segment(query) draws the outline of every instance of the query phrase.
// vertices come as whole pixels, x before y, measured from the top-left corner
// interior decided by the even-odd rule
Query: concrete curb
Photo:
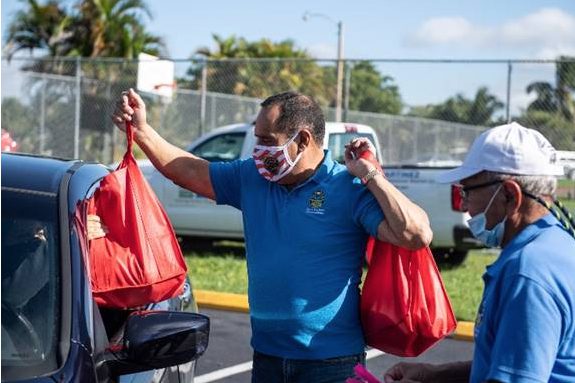
[[[199,307],[208,308],[231,311],[248,313],[249,309],[248,300],[246,295],[239,294],[225,293],[203,290],[194,290],[194,297]],[[471,322],[458,322],[456,330],[451,336],[455,339],[470,341],[473,341],[474,324]]]

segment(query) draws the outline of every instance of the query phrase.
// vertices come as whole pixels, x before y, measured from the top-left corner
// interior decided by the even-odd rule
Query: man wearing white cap
[[[540,132],[512,123],[487,130],[475,140],[462,166],[439,175],[439,182],[462,184],[462,196],[470,215],[469,226],[472,233],[488,247],[502,247],[501,255],[483,274],[485,286],[475,325],[475,347],[473,361],[449,363],[441,365],[401,363],[394,366],[385,373],[385,382],[565,382],[575,382],[575,245],[573,223],[563,219],[551,206],[557,183],[556,176],[563,173],[555,163],[555,150]]]

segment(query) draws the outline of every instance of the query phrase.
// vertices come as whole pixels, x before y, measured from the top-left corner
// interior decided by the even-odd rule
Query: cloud
[[[557,8],[543,8],[525,16],[507,21],[503,24],[495,26],[484,26],[476,25],[463,17],[443,17],[428,19],[411,35],[407,37],[406,43],[411,46],[418,47],[446,46],[451,48],[494,49],[502,48],[512,50],[518,50],[530,56],[538,58],[555,58],[560,54],[569,55],[575,53],[575,16]]]
[[[466,19],[462,17],[443,17],[430,19],[424,22],[413,35],[409,36],[408,42],[416,46],[424,46],[450,44],[459,44],[470,40],[478,43],[483,39],[483,35],[488,32],[473,25]]]

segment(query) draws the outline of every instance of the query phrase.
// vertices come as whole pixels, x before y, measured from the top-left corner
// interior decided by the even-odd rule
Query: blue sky
[[[324,14],[334,21],[342,21],[344,26],[345,56],[351,58],[548,58],[558,53],[575,53],[575,0],[460,0],[456,0],[348,1],[321,0],[263,1],[248,0],[241,2],[229,1],[147,0],[154,17],[148,24],[150,30],[165,38],[171,58],[187,58],[200,46],[212,46],[212,33],[228,36],[232,34],[254,40],[266,37],[274,41],[293,39],[298,47],[306,49],[318,58],[335,58],[338,32],[335,23],[318,17],[303,22],[302,15],[307,11]],[[17,0],[3,0],[2,5],[2,30],[4,31],[9,19],[23,4]]]
[[[154,18],[148,24],[150,31],[164,38],[171,58],[187,59],[199,47],[213,47],[212,33],[225,37],[233,35],[251,40],[266,38],[276,42],[287,39],[294,40],[297,47],[305,49],[316,58],[335,58],[337,50],[337,29],[335,22],[342,21],[344,26],[345,57],[360,59],[398,58],[453,59],[531,59],[554,58],[561,54],[575,56],[575,0],[432,0],[337,1],[333,0],[241,1],[148,0]],[[505,92],[506,66],[455,67],[427,65],[418,67],[411,66],[409,71],[400,65],[386,65],[387,72],[394,77],[409,103],[414,104],[442,99],[459,91],[471,97],[479,85],[487,85],[503,98]],[[552,77],[552,66],[513,68],[517,97],[525,91],[523,82]],[[3,0],[2,5],[2,29],[4,33],[9,18],[22,4],[16,0]],[[425,98],[417,93],[429,79],[414,80],[413,69],[427,73],[427,77],[446,78],[441,84],[424,86]],[[305,11],[324,14],[334,21],[318,17],[305,21],[301,18]],[[531,70],[541,71],[541,74],[530,74]]]

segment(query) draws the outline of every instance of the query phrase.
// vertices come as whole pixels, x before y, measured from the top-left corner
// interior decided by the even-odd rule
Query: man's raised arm
[[[215,198],[209,175],[209,162],[171,144],[163,138],[146,122],[146,106],[142,99],[134,90],[122,92],[121,98],[117,103],[112,119],[115,124],[120,130],[125,131],[125,122],[131,122],[135,141],[158,170],[166,177],[178,185],[198,194],[211,199]]]

